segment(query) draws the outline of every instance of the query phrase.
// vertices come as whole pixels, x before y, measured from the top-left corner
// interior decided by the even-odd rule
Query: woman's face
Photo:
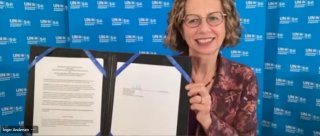
[[[225,25],[224,20],[219,24],[214,26],[209,24],[206,19],[210,14],[210,21],[215,20],[214,15],[213,18],[211,13],[216,12],[222,12],[222,6],[220,0],[187,0],[185,8],[186,16],[184,19],[183,28],[183,36],[189,47],[189,55],[191,56],[206,55],[210,55],[218,53],[223,41],[225,37]],[[188,22],[191,24],[198,21],[201,23],[197,26],[194,25],[191,27],[185,23]],[[194,15],[201,17],[200,21],[196,19]]]

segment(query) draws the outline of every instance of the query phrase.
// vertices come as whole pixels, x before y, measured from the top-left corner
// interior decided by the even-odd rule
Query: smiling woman
[[[186,86],[190,104],[189,121],[189,135],[256,135],[257,124],[256,109],[258,93],[258,87],[256,77],[251,69],[244,65],[230,61],[222,57],[219,53],[222,48],[236,45],[239,41],[241,31],[239,17],[233,0],[175,0],[173,7],[169,14],[168,23],[167,36],[165,40],[168,46],[184,55],[189,55],[192,59],[192,76],[193,82]]]

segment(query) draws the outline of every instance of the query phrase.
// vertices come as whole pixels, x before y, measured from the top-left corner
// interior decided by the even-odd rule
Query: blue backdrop
[[[51,1],[29,0],[25,1],[17,0],[0,0],[0,106],[1,110],[0,125],[23,125],[24,113],[29,54],[29,45],[38,44],[46,46],[73,48],[81,48],[106,51],[127,52],[138,52],[148,54],[175,54],[163,45],[167,23],[167,15],[172,6],[172,0],[102,0],[98,1],[80,0],[57,0]],[[259,126],[258,135],[297,135],[320,136],[320,34],[320,1],[312,0],[244,0],[236,2],[240,15],[243,29],[241,41],[237,47],[224,49],[221,53],[226,57],[250,66],[257,73],[260,91],[258,107]]]

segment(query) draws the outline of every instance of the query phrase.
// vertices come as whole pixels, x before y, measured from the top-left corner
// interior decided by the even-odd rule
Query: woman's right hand
[[[185,87],[188,91],[187,95],[189,96],[190,109],[194,111],[196,113],[196,117],[197,121],[201,124],[206,133],[207,133],[212,121],[210,114],[212,101],[211,96],[209,93],[209,91],[205,86],[204,84],[200,83],[190,83]]]

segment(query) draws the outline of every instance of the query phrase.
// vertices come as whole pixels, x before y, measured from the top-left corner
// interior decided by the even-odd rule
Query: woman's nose
[[[198,28],[200,32],[206,32],[210,31],[210,30],[212,26],[211,25],[207,23],[206,18],[202,18],[201,22]]]

